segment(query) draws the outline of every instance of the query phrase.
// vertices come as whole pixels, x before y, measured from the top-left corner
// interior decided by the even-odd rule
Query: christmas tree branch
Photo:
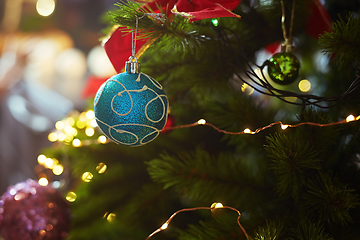
[[[319,38],[319,42],[323,51],[329,55],[331,55],[338,64],[339,68],[342,68],[347,65],[353,66],[359,69],[360,67],[360,27],[360,18],[358,17],[359,13],[355,17],[354,13],[349,12],[347,15],[345,20],[341,18],[337,22],[333,22],[333,32],[326,32]]]

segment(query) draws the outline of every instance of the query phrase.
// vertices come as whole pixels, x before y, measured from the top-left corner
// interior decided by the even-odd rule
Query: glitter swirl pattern
[[[143,73],[136,74],[120,73],[107,80],[99,89],[94,100],[94,106],[95,118],[100,128],[105,135],[118,144],[129,146],[141,146],[155,139],[159,134],[165,125],[167,119],[168,105],[168,100],[166,95],[164,94],[162,86],[152,78]]]

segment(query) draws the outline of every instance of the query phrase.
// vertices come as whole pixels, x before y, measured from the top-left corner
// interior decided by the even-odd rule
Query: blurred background
[[[100,39],[104,36],[103,31],[108,25],[105,20],[107,11],[114,7],[115,0],[0,0],[0,192],[3,193],[9,185],[34,177],[34,167],[37,163],[36,159],[41,149],[50,145],[47,137],[56,122],[73,110],[81,110],[87,105],[86,90],[88,82],[107,78],[115,73],[100,43]]]

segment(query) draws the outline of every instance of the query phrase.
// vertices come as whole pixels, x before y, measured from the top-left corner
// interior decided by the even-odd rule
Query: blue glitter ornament
[[[167,120],[168,106],[168,100],[160,84],[152,78],[143,73],[139,72],[131,73],[131,68],[129,71],[115,75],[102,84],[97,93],[94,100],[94,106],[95,118],[99,127],[106,136],[118,144],[130,146],[141,146],[155,139],[164,127]]]

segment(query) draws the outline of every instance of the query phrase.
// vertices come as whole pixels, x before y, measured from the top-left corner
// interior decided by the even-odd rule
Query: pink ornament
[[[68,204],[59,191],[50,186],[41,186],[34,180],[28,179],[28,180],[9,187],[7,192],[0,198],[0,233],[4,238],[6,240],[61,240],[67,237],[70,224],[70,210]]]

